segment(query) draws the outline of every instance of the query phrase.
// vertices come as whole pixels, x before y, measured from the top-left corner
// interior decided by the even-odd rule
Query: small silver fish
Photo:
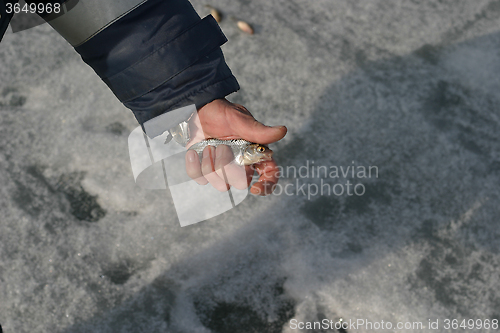
[[[188,150],[193,150],[197,152],[201,161],[203,150],[208,146],[216,147],[220,145],[227,145],[232,151],[235,158],[235,162],[239,165],[250,165],[261,162],[271,160],[273,152],[265,145],[254,143],[241,139],[224,140],[211,138],[212,139],[206,139],[191,146]]]

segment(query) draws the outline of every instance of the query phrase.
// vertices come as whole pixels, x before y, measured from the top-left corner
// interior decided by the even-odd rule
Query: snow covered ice
[[[220,23],[229,41],[223,47],[224,54],[242,89],[228,98],[247,107],[262,123],[289,127],[286,138],[272,147],[279,165],[299,167],[314,161],[314,166],[378,166],[378,177],[302,177],[289,174],[280,184],[293,184],[293,195],[249,196],[234,209],[204,222],[181,228],[168,190],[143,190],[135,185],[128,156],[127,137],[138,123],[65,41],[46,24],[19,33],[8,32],[0,45],[0,323],[4,332],[154,332],[195,333],[339,332],[335,329],[297,330],[290,323],[363,319],[371,322],[420,323],[424,326],[406,332],[429,332],[428,323],[439,320],[438,332],[445,332],[444,319],[500,319],[500,229],[498,225],[500,185],[500,7],[497,1],[446,1],[421,3],[406,1],[243,1],[218,0],[211,5],[254,25],[255,36],[244,35],[229,18]],[[348,181],[364,184],[364,195],[302,195],[295,184],[344,184]],[[192,2],[202,17],[209,13],[202,0]],[[398,332],[360,327],[346,332]],[[474,327],[463,331],[484,333],[485,329]]]

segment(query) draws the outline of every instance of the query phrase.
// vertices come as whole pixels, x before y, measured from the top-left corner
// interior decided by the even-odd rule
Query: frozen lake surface
[[[285,125],[290,129],[285,139],[271,147],[284,171],[279,194],[264,198],[250,196],[234,209],[207,221],[181,228],[169,192],[140,189],[133,181],[126,139],[137,124],[133,116],[58,34],[47,25],[16,33],[8,32],[0,45],[0,324],[5,332],[173,332],[177,333],[324,332],[395,332],[397,323],[414,325],[406,332],[430,332],[429,321],[439,326],[431,332],[446,332],[446,319],[500,320],[500,198],[500,1],[393,1],[217,0],[212,3],[227,15],[221,26],[229,40],[223,47],[227,61],[243,88],[228,99],[246,106],[260,121],[272,125]],[[341,329],[295,329],[294,323],[317,322],[323,319],[393,324],[392,329],[373,329],[366,325]],[[231,15],[253,23],[257,34],[248,37],[236,28]],[[192,2],[202,17],[209,12],[201,0]],[[489,331],[474,324],[469,332]]]

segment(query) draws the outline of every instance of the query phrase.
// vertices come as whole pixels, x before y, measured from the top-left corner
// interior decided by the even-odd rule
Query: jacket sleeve
[[[7,13],[7,5],[12,6],[19,1],[17,0],[0,0],[0,41],[1,41],[4,35],[13,16],[13,12],[9,13]]]
[[[65,13],[54,18],[48,16],[44,17],[75,49],[86,63],[91,66],[124,105],[131,110],[142,127],[146,122],[161,115],[164,120],[167,112],[193,104],[198,108],[218,98],[222,98],[239,89],[239,85],[225,62],[220,46],[227,41],[214,18],[210,15],[201,20],[188,0],[116,0],[112,1],[92,0],[70,0],[63,3]],[[164,126],[166,130],[182,120],[177,119],[175,123],[167,121]]]

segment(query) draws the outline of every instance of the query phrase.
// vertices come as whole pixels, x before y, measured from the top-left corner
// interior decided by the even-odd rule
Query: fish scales
[[[201,161],[203,150],[208,146],[216,147],[220,145],[227,145],[232,151],[235,158],[235,162],[240,165],[249,165],[265,161],[271,160],[272,152],[267,146],[255,143],[242,139],[234,139],[226,140],[222,139],[210,138],[194,144],[187,150],[193,150],[197,152]]]
[[[240,139],[222,140],[224,139],[207,139],[195,144],[188,149],[195,150],[200,155],[207,146],[211,146],[216,147],[220,145],[225,145],[229,146],[235,155],[240,152],[240,150],[245,148],[252,143],[246,140]]]

